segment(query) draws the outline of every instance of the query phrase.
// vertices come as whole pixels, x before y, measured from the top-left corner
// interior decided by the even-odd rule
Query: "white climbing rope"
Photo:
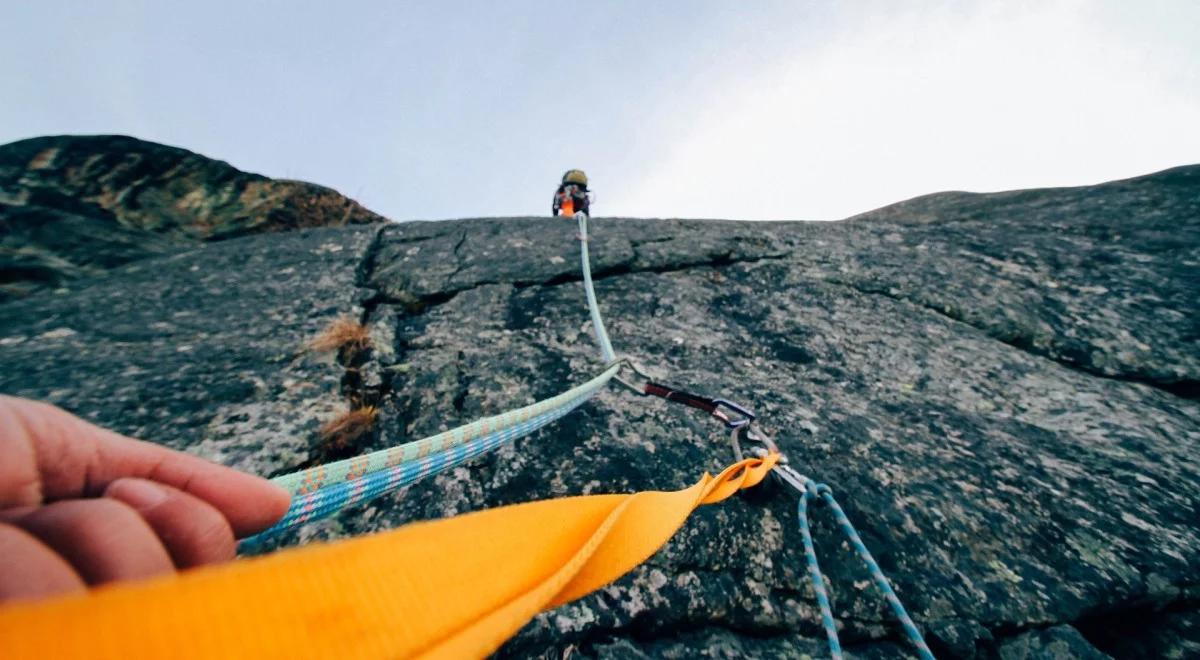
[[[588,218],[587,214],[581,211],[574,214],[579,228],[579,239],[581,243],[581,266],[587,301],[596,337],[603,361],[607,364],[614,362],[616,358],[599,309],[591,274],[588,244],[587,222]]]

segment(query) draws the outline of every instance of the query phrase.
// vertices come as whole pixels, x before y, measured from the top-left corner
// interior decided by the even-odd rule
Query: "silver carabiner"
[[[622,356],[608,365],[618,364],[629,368],[636,375],[648,382],[652,380],[651,376],[635,362],[627,356]],[[612,378],[617,382],[634,393],[640,396],[647,396],[644,386],[640,387],[622,377],[619,372]]]
[[[772,453],[779,455],[779,459],[772,471],[780,480],[793,488],[803,497],[811,480],[790,466],[786,454],[782,453],[771,438],[757,429],[756,425],[750,423],[731,429],[731,444],[736,460],[741,462],[745,457],[740,440],[740,435],[745,434],[747,440],[756,444],[748,450],[752,457],[763,458]]]

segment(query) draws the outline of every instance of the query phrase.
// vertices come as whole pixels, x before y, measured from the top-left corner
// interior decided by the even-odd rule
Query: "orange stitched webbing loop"
[[[561,498],[492,509],[438,521],[411,524],[389,532],[301,548],[151,580],[97,589],[87,594],[0,608],[0,658],[106,658],[163,657],[186,658],[449,658],[482,657],[495,650],[535,614],[584,595],[616,579],[660,549],[699,504],[715,503],[762,480],[779,458],[775,454],[738,463],[683,490]]]

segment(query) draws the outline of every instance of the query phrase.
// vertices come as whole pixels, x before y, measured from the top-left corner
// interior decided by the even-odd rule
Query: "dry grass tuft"
[[[324,352],[336,350],[346,359],[351,359],[369,347],[371,342],[369,329],[364,325],[349,317],[341,317],[334,320],[318,335],[307,344],[309,349],[318,352]]]
[[[357,446],[358,442],[371,433],[374,428],[378,414],[377,408],[373,406],[364,407],[346,410],[325,423],[320,430],[321,444],[325,454],[338,454]]]

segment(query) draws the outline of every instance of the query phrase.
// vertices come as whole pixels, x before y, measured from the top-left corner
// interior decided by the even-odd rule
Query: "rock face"
[[[113,267],[142,258],[170,253],[197,243],[259,233],[310,227],[380,222],[384,219],[331,189],[298,181],[280,181],[240,171],[228,164],[176,148],[121,136],[59,136],[29,139],[0,146],[0,299],[17,297],[46,286],[56,287],[80,278],[93,277]]]
[[[947,658],[1188,657],[1199,647],[1200,594],[1200,317],[1200,165],[1099,186],[983,195],[947,194],[918,199],[838,223],[760,223],[596,218],[591,248],[598,293],[615,346],[670,383],[752,406],[799,471],[829,483],[933,647]],[[364,451],[399,443],[557,393],[597,372],[599,366],[580,285],[574,224],[560,219],[519,218],[318,229],[240,238],[118,268],[88,286],[0,304],[0,391],[52,401],[100,423],[265,475],[294,469],[317,452],[316,427],[349,400],[379,405],[378,429],[358,447]],[[664,549],[639,568],[602,591],[538,617],[499,652],[500,657],[584,658],[807,657],[825,653],[813,592],[807,580],[793,492],[775,482],[697,513]],[[284,544],[352,535],[503,504],[572,494],[681,488],[733,461],[723,429],[693,411],[612,389],[549,428],[470,464],[302,530]],[[889,612],[823,506],[815,508],[812,525],[845,645],[853,656],[881,658],[910,654]],[[374,347],[347,364],[303,351],[304,341],[333,319],[348,314],[370,325]]]

